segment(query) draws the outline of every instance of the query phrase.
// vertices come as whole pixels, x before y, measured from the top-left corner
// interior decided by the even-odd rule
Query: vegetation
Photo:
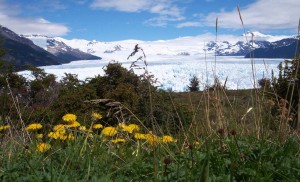
[[[295,92],[284,92],[284,88],[298,77],[294,77],[296,61],[290,66],[286,66],[277,79],[259,81],[264,87],[251,90],[240,90],[234,91],[226,90],[226,81],[223,85],[216,79],[214,86],[203,91],[192,90],[186,93],[175,93],[158,90],[153,84],[153,77],[148,72],[145,54],[134,61],[131,70],[124,69],[120,63],[110,63],[105,68],[105,74],[82,81],[78,79],[77,75],[67,74],[58,83],[54,75],[46,73],[42,68],[29,67],[33,79],[26,79],[15,72],[14,67],[4,62],[0,65],[0,148],[0,180],[5,181],[298,181],[300,177],[300,146],[298,125],[294,125],[290,116],[297,113],[292,103],[296,102]],[[135,75],[133,71],[141,61],[145,73],[141,76]],[[198,88],[199,84],[195,76],[190,86]],[[132,56],[143,50],[136,46]],[[0,50],[2,57],[5,52]]]

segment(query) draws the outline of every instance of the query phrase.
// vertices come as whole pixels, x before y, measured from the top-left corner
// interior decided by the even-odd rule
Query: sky
[[[165,40],[188,36],[195,36],[209,33],[214,34],[225,34],[233,35],[237,36],[242,35],[244,31],[258,31],[265,34],[278,35],[295,35],[298,31],[300,13],[299,9],[300,5],[300,0],[0,0],[0,25],[4,26],[14,31],[19,34],[37,34],[55,37],[57,36],[69,39],[82,39],[104,41],[114,41],[131,39],[135,39],[148,41],[155,40]],[[240,8],[240,13],[236,10]],[[241,23],[240,14],[243,22]]]

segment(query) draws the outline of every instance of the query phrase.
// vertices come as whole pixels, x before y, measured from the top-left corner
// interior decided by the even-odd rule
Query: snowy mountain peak
[[[253,38],[254,41],[264,41],[273,42],[283,39],[291,37],[289,36],[281,35],[277,36],[267,35],[268,34],[263,34],[257,31],[249,31],[246,33],[242,35],[245,36],[249,38],[250,41]]]

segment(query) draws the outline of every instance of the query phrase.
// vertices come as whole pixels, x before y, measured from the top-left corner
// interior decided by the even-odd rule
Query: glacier
[[[212,86],[216,77],[223,85],[226,79],[226,85],[227,89],[248,89],[258,87],[257,81],[262,78],[270,78],[273,69],[274,75],[278,75],[278,64],[285,59],[248,59],[241,56],[231,55],[240,52],[250,51],[249,43],[245,40],[252,38],[258,41],[267,41],[271,42],[283,39],[290,36],[277,36],[265,35],[258,32],[251,32],[241,36],[223,35],[219,35],[217,41],[215,35],[209,33],[197,36],[185,37],[180,37],[176,39],[168,40],[145,41],[139,40],[126,40],[110,42],[103,42],[94,40],[74,39],[69,40],[59,37],[52,38],[36,35],[31,35],[25,36],[39,46],[47,50],[47,39],[53,39],[75,49],[101,57],[101,60],[82,60],[76,61],[66,64],[41,67],[48,73],[55,74],[58,80],[62,78],[67,73],[76,74],[81,81],[99,75],[104,75],[104,67],[111,62],[120,62],[125,68],[130,69],[130,64],[144,54],[140,52],[134,57],[127,59],[137,43],[142,48],[146,55],[147,69],[158,81],[154,84],[158,87],[165,90],[170,90],[177,92],[187,91],[191,79],[194,75],[199,79],[201,90],[208,86]],[[135,69],[134,72],[139,75],[143,74],[144,69]],[[27,71],[19,72],[28,78],[31,74]],[[264,46],[259,44],[254,44],[253,47]],[[139,67],[145,67],[141,61]]]
[[[226,85],[227,89],[248,89],[258,87],[257,81],[262,78],[270,78],[272,70],[274,71],[274,76],[278,75],[278,64],[285,60],[281,59],[249,59],[238,56],[219,56],[215,57],[210,55],[206,56],[200,55],[189,56],[153,55],[146,58],[147,65],[147,69],[154,77],[157,81],[154,85],[161,89],[177,92],[187,91],[190,80],[194,75],[200,80],[200,90],[204,89],[207,85],[212,86],[216,76],[223,85],[226,79],[227,79]],[[74,61],[67,64],[40,67],[48,73],[56,75],[57,79],[60,80],[67,73],[76,74],[80,80],[85,80],[99,75],[103,76],[105,66],[110,63],[115,62],[111,57],[110,59]],[[127,60],[128,55],[124,55],[123,58],[119,55],[120,60],[124,60],[126,61],[117,61],[129,70],[132,63],[140,55],[137,55],[131,59]],[[18,73],[30,79],[30,71],[23,71]],[[134,72],[139,75],[144,73],[144,69],[134,69]],[[138,62],[140,67],[145,67],[144,62]]]

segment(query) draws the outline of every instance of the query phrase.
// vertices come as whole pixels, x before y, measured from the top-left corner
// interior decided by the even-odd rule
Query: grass
[[[103,102],[111,105],[107,113],[101,113],[110,117],[116,114],[117,122],[108,123],[114,119],[104,121],[100,113],[87,113],[79,119],[72,113],[68,113],[58,121],[53,121],[49,123],[39,123],[25,126],[17,99],[12,97],[13,104],[12,108],[17,110],[18,116],[14,121],[8,117],[4,120],[9,124],[0,126],[0,181],[185,181],[300,181],[300,142],[299,131],[293,129],[288,122],[288,117],[283,117],[287,108],[278,98],[273,104],[262,89],[229,91],[220,86],[211,91],[207,91],[184,93],[152,92],[151,77],[147,69],[146,55],[143,50],[137,45],[129,58],[141,51],[143,55],[133,62],[132,70],[136,62],[143,61],[145,73],[143,80],[147,83],[149,102],[149,115],[151,126],[146,127],[144,122],[139,119],[128,107],[119,102],[109,99],[104,99],[89,101],[87,103],[96,104]],[[161,104],[166,100],[171,102],[170,108],[166,109],[175,111],[176,116],[166,114],[163,123],[157,124],[154,107]],[[244,24],[240,8],[236,7],[245,33]],[[252,66],[253,78],[255,81],[255,66],[252,59]],[[216,18],[216,42],[218,31],[218,18]],[[218,84],[218,79],[215,75],[215,84]],[[10,87],[8,82],[10,95],[13,95]],[[154,100],[157,98],[164,100],[162,101]],[[156,94],[162,94],[158,98]]]
[[[209,132],[199,132],[204,126],[198,126],[200,121],[205,121],[203,115],[197,113],[191,125],[185,125],[185,134],[181,131],[174,133],[173,138],[177,141],[164,142],[161,136],[155,136],[159,140],[152,142],[148,139],[141,140],[134,137],[136,132],[149,134],[149,129],[139,126],[140,130],[127,130],[121,125],[115,126],[118,133],[111,136],[91,127],[100,120],[87,119],[85,123],[86,128],[66,128],[65,132],[73,135],[74,139],[55,139],[47,135],[53,130],[54,126],[44,125],[42,129],[22,130],[22,127],[12,127],[1,131],[0,177],[1,181],[297,181],[300,177],[300,163],[299,156],[300,148],[299,137],[296,133],[290,134],[283,140],[276,140],[274,136],[268,135],[259,139],[249,132],[245,132],[243,127],[250,127],[252,124],[244,125],[236,120],[229,128],[214,128]],[[237,108],[235,116],[241,118],[251,103],[253,90],[226,91],[227,97],[222,102],[224,113]],[[205,112],[205,92],[194,92],[192,93],[171,93],[170,96],[176,101],[195,113]],[[39,143],[49,143],[51,148],[40,151],[36,148]],[[117,138],[123,138],[127,142],[112,142]],[[45,134],[43,138],[35,138],[37,133]],[[69,125],[64,120],[62,119],[60,124]],[[29,137],[25,137],[25,132],[29,132]],[[225,115],[225,117],[234,118],[233,116]]]

